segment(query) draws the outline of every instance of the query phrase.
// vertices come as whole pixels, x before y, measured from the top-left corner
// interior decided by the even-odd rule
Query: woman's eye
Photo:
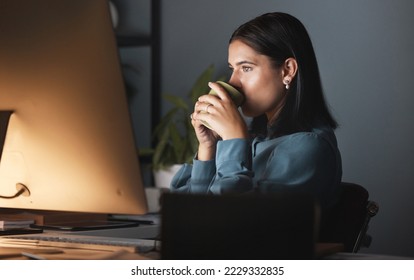
[[[247,66],[243,66],[242,68],[243,72],[248,72],[252,71],[252,67]]]

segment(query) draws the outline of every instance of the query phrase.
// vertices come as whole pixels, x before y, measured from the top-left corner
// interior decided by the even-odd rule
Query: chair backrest
[[[196,195],[173,193],[165,193],[162,198],[161,215],[162,213],[161,234],[162,239],[161,254],[162,259],[302,259],[313,259],[315,254],[315,243],[317,239],[319,209],[313,197],[307,195],[286,193],[261,195],[257,194],[241,195]]]
[[[343,182],[341,184],[342,192],[339,203],[337,205],[325,218],[321,226],[320,237],[320,242],[332,242],[343,243],[346,252],[358,252],[361,246],[366,246],[367,248],[370,244],[370,238],[367,234],[368,225],[371,218],[377,214],[379,208],[377,203],[369,200],[369,194],[367,190],[359,184]]]

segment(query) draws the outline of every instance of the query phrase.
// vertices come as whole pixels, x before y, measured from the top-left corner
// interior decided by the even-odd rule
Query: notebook
[[[223,259],[315,259],[315,247],[319,225],[319,206],[311,195],[284,192],[272,194],[226,195],[203,195],[172,193],[163,194],[161,213],[162,220],[161,227],[161,259],[208,259],[212,260]]]

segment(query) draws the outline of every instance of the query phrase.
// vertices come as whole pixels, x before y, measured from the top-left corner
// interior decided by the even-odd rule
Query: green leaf
[[[208,93],[209,91],[208,82],[212,81],[212,78],[214,70],[214,65],[210,65],[207,69],[204,70],[202,74],[198,77],[190,92],[189,96],[192,103],[194,104],[200,96]]]
[[[138,152],[139,156],[144,156],[142,157],[151,156],[154,154],[154,149],[148,148],[139,148]]]
[[[170,127],[170,135],[172,147],[174,148],[174,156],[176,163],[182,163],[182,157],[181,155],[185,149],[185,144],[182,137],[181,136],[177,127],[173,125],[173,126]]]
[[[166,100],[170,102],[178,108],[181,108],[185,110],[188,110],[189,106],[181,97],[173,95],[165,94],[164,97]]]
[[[153,157],[153,163],[154,167],[158,166],[161,162],[166,160],[165,155],[165,153],[164,153],[168,144],[169,136],[169,130],[164,130],[161,136],[158,140],[158,143],[155,149]]]
[[[155,128],[153,134],[153,140],[157,141],[158,139],[156,138],[159,138],[163,136],[165,130],[167,130],[170,125],[174,120],[176,115],[177,115],[180,110],[179,108],[173,108],[163,117]]]

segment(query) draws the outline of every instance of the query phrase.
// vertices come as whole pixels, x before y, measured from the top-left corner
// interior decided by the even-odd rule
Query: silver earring
[[[290,80],[286,79],[285,81],[284,79],[284,82],[286,90],[288,90],[290,86]]]

